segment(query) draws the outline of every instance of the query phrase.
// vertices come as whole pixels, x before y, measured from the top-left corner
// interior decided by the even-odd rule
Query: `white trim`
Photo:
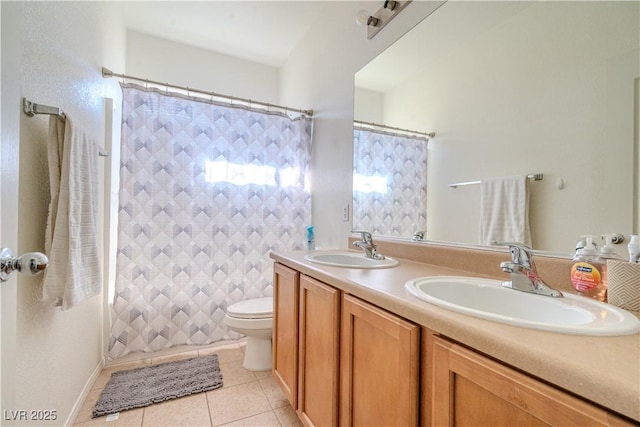
[[[69,426],[73,426],[77,417],[85,402],[97,379],[104,368],[105,364],[105,360],[103,356],[98,364],[85,384],[80,394],[76,400],[68,417],[64,424],[65,427]]]

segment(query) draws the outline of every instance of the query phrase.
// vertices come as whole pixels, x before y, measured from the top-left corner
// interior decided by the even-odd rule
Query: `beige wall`
[[[278,68],[249,61],[178,43],[133,31],[127,31],[126,74],[139,77],[181,85],[238,97],[258,100],[271,103],[279,103],[279,72]],[[115,72],[124,72],[121,70],[111,70]]]
[[[119,97],[118,83],[101,78],[101,66],[124,67],[124,29],[119,18],[106,3],[88,2],[19,2],[6,12],[3,8],[3,55],[5,44],[5,22],[19,23],[20,39],[11,41],[14,46],[20,46],[20,53],[9,59],[18,68],[21,79],[9,83],[20,88],[7,103],[15,109],[21,108],[21,97],[27,97],[35,102],[60,107],[100,143],[104,143],[104,97]],[[49,423],[56,426],[68,422],[91,379],[102,364],[102,297],[94,297],[74,308],[64,312],[40,302],[42,276],[30,277],[19,275],[18,279],[14,390],[2,390],[14,394],[14,407],[5,409],[37,409],[57,411],[57,420]],[[20,113],[19,203],[15,206],[18,212],[18,253],[44,250],[44,235],[49,199],[46,154],[47,116],[38,116],[31,118]],[[30,421],[36,425],[43,421]]]
[[[527,8],[470,40],[460,41],[435,57],[424,71],[385,94],[384,122],[407,128],[436,130],[437,137],[429,143],[428,188],[428,239],[477,244],[479,236],[479,187],[475,186],[450,189],[447,184],[505,175],[544,173],[544,181],[532,183],[531,216],[534,248],[569,253],[583,234],[632,233],[634,214],[633,186],[634,80],[640,76],[638,25],[639,7],[637,2],[610,4],[606,2],[541,2]],[[446,5],[427,20],[433,28],[431,36],[436,39],[448,22],[441,19],[450,5]],[[556,186],[557,179],[563,179],[566,188],[559,190]],[[549,40],[564,40],[554,44]]]
[[[384,124],[384,93],[373,91],[356,87],[354,90],[354,99],[356,100],[354,103],[354,120],[380,124]]]

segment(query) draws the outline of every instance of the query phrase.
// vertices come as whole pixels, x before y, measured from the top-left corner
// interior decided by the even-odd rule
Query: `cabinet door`
[[[300,279],[299,353],[298,414],[304,425],[311,426],[336,426],[338,422],[338,392],[339,348],[340,295],[339,291],[307,276],[302,275]]]
[[[299,281],[300,273],[275,262],[274,267],[274,304],[272,350],[272,371],[274,376],[293,408],[297,408],[298,360],[298,313]]]
[[[414,324],[349,295],[343,297],[341,334],[341,379],[340,412],[341,426],[414,426],[418,424],[419,382],[419,339],[420,329]]]
[[[427,426],[492,426],[581,426],[628,425],[625,421],[610,413],[591,404],[486,357],[453,343],[433,335],[425,333],[427,346],[426,350],[425,367],[426,391],[424,395],[427,401],[423,405],[422,425]]]

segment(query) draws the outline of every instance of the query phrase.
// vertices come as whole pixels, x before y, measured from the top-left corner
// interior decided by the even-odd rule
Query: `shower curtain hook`
[[[145,79],[145,89],[148,89],[148,85],[149,79]]]
[[[190,96],[190,90],[188,86],[186,88],[187,92],[187,96]]]

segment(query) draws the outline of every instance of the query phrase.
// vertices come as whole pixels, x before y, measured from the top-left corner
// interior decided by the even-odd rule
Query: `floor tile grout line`
[[[273,411],[275,411],[275,408],[271,400],[267,394],[267,392],[265,389],[265,388],[262,383],[261,379],[258,379],[258,383],[269,404]]]
[[[222,427],[229,424],[244,420],[271,412],[275,417],[279,425],[282,426],[282,423],[273,409],[251,415],[234,420],[220,424],[212,425],[212,427]]]
[[[209,425],[212,427],[213,427],[213,419],[211,413],[211,409],[209,401],[209,392],[215,390],[211,390],[203,393],[205,393],[205,398],[207,406],[207,411],[209,419]],[[218,388],[220,389],[224,388],[224,381],[222,387]],[[214,389],[217,390],[219,389]]]

